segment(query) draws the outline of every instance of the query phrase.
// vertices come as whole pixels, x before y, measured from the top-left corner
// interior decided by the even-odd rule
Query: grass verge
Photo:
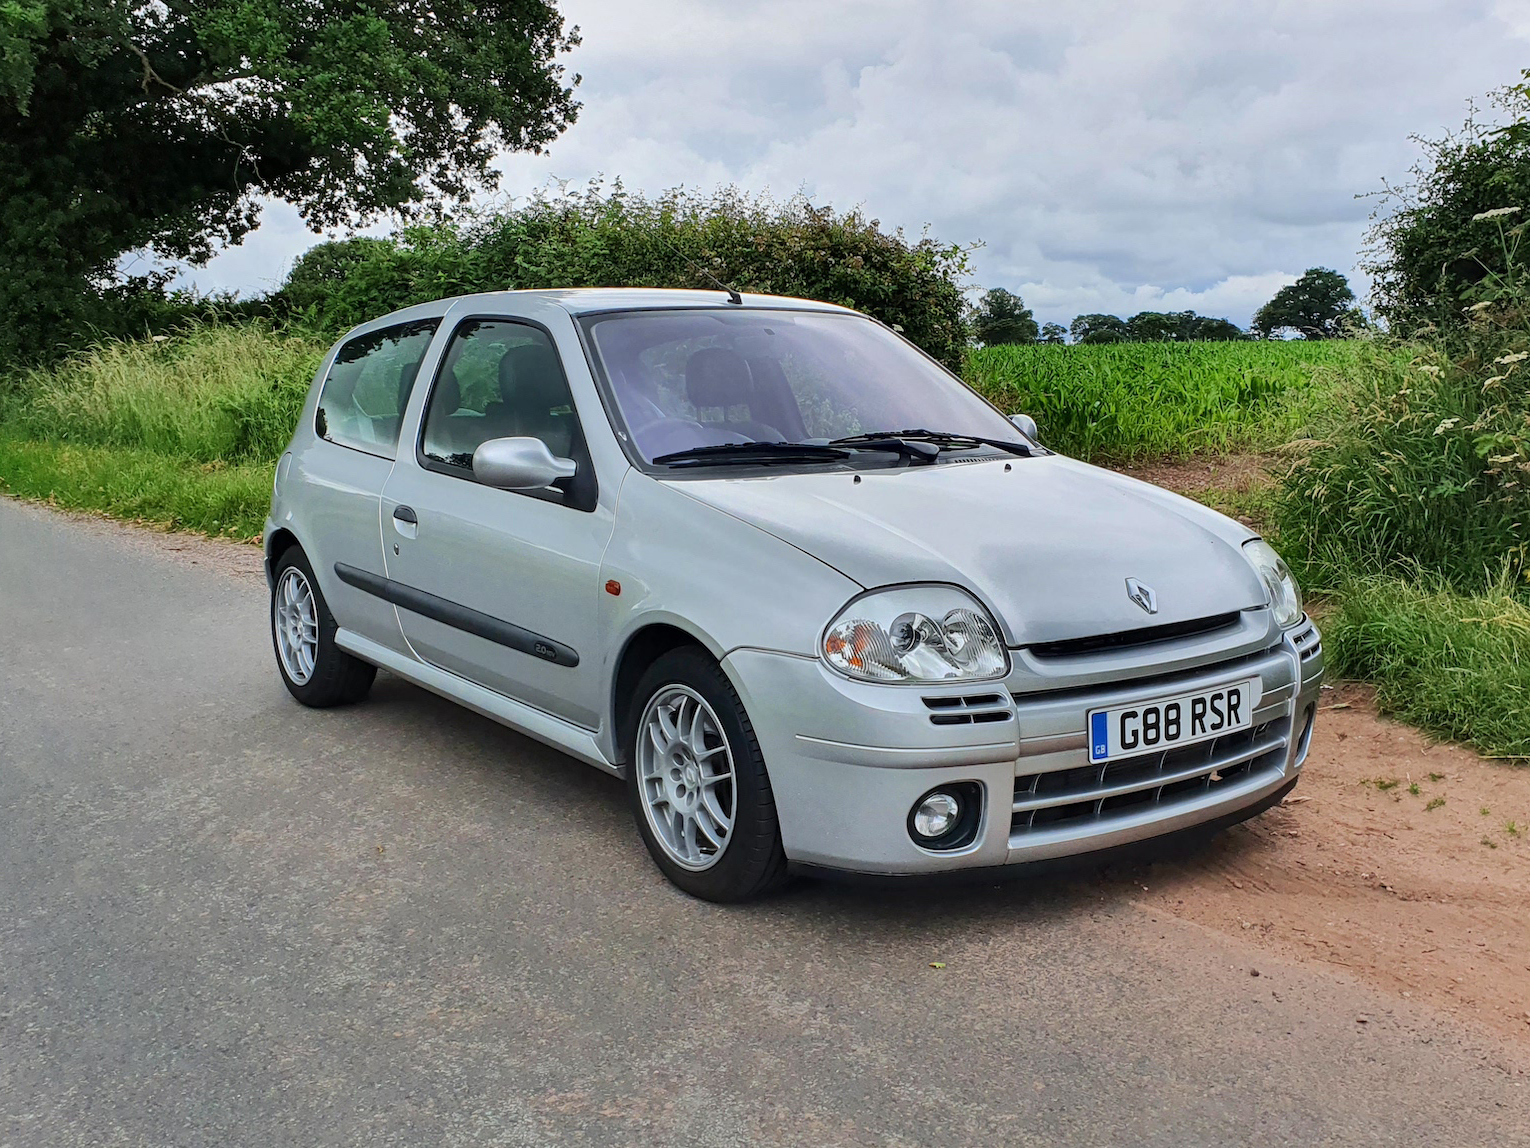
[[[1346,583],[1321,617],[1329,672],[1374,683],[1379,709],[1442,736],[1472,743],[1481,752],[1491,756],[1530,758],[1530,608],[1501,585],[1476,595],[1457,592],[1440,583],[1425,585],[1400,579],[1375,577]]]
[[[236,465],[198,462],[146,450],[27,440],[0,433],[0,493],[46,501],[63,508],[103,512],[117,518],[244,540],[260,534],[270,502],[272,467],[261,462]]]
[[[15,438],[127,448],[209,463],[275,462],[290,437],[325,346],[311,337],[275,331],[261,323],[234,325],[203,325],[170,339],[102,343],[50,369],[25,372],[0,387],[0,422]]]

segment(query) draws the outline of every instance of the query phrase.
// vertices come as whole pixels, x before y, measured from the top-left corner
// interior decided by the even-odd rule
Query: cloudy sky
[[[1354,275],[1371,202],[1355,197],[1403,176],[1417,154],[1409,133],[1436,134],[1461,124],[1468,100],[1515,79],[1530,62],[1530,0],[770,0],[568,0],[560,6],[585,37],[567,63],[583,75],[580,121],[544,155],[505,157],[503,192],[518,195],[556,178],[582,182],[600,173],[640,190],[731,184],[863,209],[887,226],[985,246],[974,255],[975,283],[1021,292],[1042,320],[1067,321],[1078,312],[1189,308],[1246,323],[1254,309],[1308,266],[1326,265]],[[188,277],[203,289],[266,290],[279,281],[293,257],[315,241],[289,207],[271,206],[259,231]]]

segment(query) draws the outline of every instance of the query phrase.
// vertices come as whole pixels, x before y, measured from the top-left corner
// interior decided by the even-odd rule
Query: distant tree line
[[[1128,318],[1098,313],[1078,315],[1067,328],[1057,323],[1039,324],[1020,296],[1000,287],[986,291],[968,316],[974,338],[983,345],[1046,343],[1102,344],[1109,343],[1219,341],[1296,336],[1307,339],[1336,338],[1365,322],[1345,277],[1327,268],[1311,268],[1293,284],[1282,288],[1256,314],[1248,331],[1226,319],[1198,315],[1195,311],[1165,312],[1142,311]]]

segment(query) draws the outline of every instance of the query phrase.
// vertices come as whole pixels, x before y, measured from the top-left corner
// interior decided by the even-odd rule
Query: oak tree
[[[91,323],[91,292],[113,282],[123,253],[148,248],[165,257],[201,260],[256,226],[263,196],[292,201],[313,227],[352,225],[387,211],[408,213],[493,183],[492,158],[501,150],[540,150],[572,122],[579,108],[560,57],[579,41],[552,4],[539,0],[368,0],[8,0],[0,5],[0,343],[0,354],[33,351],[73,323]]]

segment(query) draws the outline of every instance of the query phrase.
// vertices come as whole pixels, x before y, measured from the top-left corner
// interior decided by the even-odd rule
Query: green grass
[[[290,436],[325,345],[311,338],[278,333],[258,324],[202,326],[167,340],[105,343],[48,371],[31,371],[0,384],[0,492],[178,529],[244,538],[259,534],[269,505],[272,468]]]
[[[132,448],[202,462],[275,462],[288,439],[326,345],[309,338],[276,333],[260,324],[201,326],[184,335],[159,341],[110,342],[78,355],[55,368],[25,373],[0,391],[0,421],[12,434],[36,440]]]
[[[151,451],[120,447],[79,446],[66,443],[25,440],[0,432],[0,493],[45,501],[69,509],[100,511],[121,519],[248,540],[260,533],[270,503],[272,468],[264,463],[224,466],[171,457]]]
[[[1026,412],[1037,420],[1044,442],[1078,458],[1114,461],[1267,448],[1292,440],[1323,405],[1336,382],[1365,351],[1350,342],[1252,342],[1160,343],[1077,346],[1039,345],[993,347],[970,352],[964,373],[970,385],[1008,413]]]
[[[1362,355],[1313,426],[1314,438],[1283,483],[1273,518],[1287,547],[1284,557],[1314,586],[1335,586],[1361,573],[1408,574],[1422,567],[1464,590],[1484,589],[1508,571],[1512,576],[1530,572],[1530,377],[1530,331],[1510,331],[1470,353],[1450,356],[1440,348],[1421,344],[1386,350],[1361,346]]]
[[[1530,608],[1502,585],[1476,595],[1458,592],[1437,581],[1431,584],[1394,578],[1370,577],[1347,583],[1321,619],[1329,672],[1373,682],[1380,709],[1435,733],[1471,743],[1486,755],[1521,758],[1530,757]]]

